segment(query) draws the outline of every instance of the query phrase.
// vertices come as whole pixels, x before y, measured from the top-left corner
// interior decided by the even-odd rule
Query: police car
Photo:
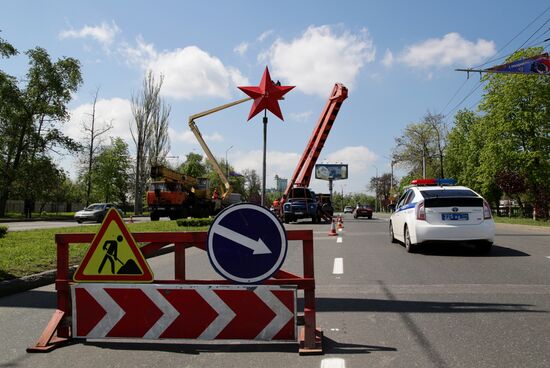
[[[408,252],[414,252],[420,244],[430,242],[440,243],[447,242],[464,242],[473,243],[480,252],[490,252],[494,239],[495,227],[489,204],[478,193],[464,186],[456,186],[454,179],[418,179],[412,181],[398,201],[394,213],[390,216],[389,231],[391,243],[403,242]]]

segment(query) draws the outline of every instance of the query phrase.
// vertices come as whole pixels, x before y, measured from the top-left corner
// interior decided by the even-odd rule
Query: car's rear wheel
[[[404,239],[405,247],[408,253],[414,253],[417,249],[417,245],[412,243],[410,238],[410,234],[407,226],[405,226],[404,231]]]
[[[397,243],[397,239],[394,236],[393,226],[391,222],[389,224],[389,234],[391,243]]]

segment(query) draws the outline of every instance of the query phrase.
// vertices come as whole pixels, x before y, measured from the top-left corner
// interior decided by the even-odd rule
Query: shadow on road
[[[180,341],[172,343],[157,343],[153,341],[145,343],[137,342],[115,342],[93,341],[84,341],[83,344],[93,346],[104,349],[121,350],[150,351],[157,351],[197,355],[201,353],[239,353],[270,352],[291,353],[296,354],[298,350],[297,343],[228,343],[219,341],[211,344],[201,344],[183,343]]]
[[[56,291],[51,291],[31,290],[26,292],[9,295],[0,298],[0,307],[10,307],[33,308],[56,309]]]
[[[386,351],[397,351],[397,349],[392,347],[388,347],[371,345],[365,345],[359,344],[338,342],[329,338],[326,336],[324,336],[323,345],[325,354],[368,354],[373,352]]]
[[[472,246],[468,244],[456,243],[452,244],[422,244],[418,249],[416,253],[428,256],[444,256],[467,257],[521,257],[530,256],[530,254],[514,249],[498,245],[493,245],[490,253],[484,254],[479,252]]]
[[[390,300],[382,299],[336,298],[318,297],[316,300],[316,308],[317,312],[373,312],[396,313],[475,313],[530,312],[547,313],[547,311],[531,309],[535,306],[528,304],[478,303],[466,302],[448,302],[400,300],[396,299]],[[298,298],[298,310],[303,307],[303,298]]]

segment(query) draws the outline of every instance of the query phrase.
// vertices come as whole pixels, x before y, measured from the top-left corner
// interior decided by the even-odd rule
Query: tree
[[[166,157],[170,149],[170,143],[168,133],[168,127],[169,123],[168,119],[170,114],[171,108],[162,101],[160,99],[153,114],[153,122],[151,128],[151,137],[148,150],[149,152],[149,166],[163,165],[166,164]],[[159,84],[160,86],[162,83],[162,76]]]
[[[101,143],[101,136],[111,129],[113,124],[109,123],[100,128],[96,126],[96,107],[99,90],[97,88],[92,105],[92,111],[90,114],[90,120],[89,124],[83,123],[83,129],[86,134],[85,142],[87,141],[84,148],[87,153],[87,157],[84,161],[87,166],[86,181],[86,198],[85,203],[87,207],[90,202],[90,198],[92,187],[92,170],[93,164]]]
[[[112,139],[110,145],[103,148],[95,160],[94,169],[94,185],[100,194],[102,202],[118,202],[125,208],[128,203],[128,193],[130,189],[130,172],[132,164],[127,145],[122,138],[117,137]]]
[[[190,176],[197,178],[201,177],[205,177],[207,173],[207,168],[205,163],[203,163],[203,158],[200,154],[192,153],[193,152],[186,154],[186,160],[178,169],[178,171]]]
[[[244,199],[250,202],[257,203],[259,204],[261,200],[260,196],[261,188],[261,180],[259,176],[256,171],[257,170],[251,169],[247,169],[242,172],[244,178],[245,184],[245,190],[243,194]]]
[[[16,78],[0,70],[0,216],[4,216],[6,202],[10,195],[14,181],[20,178],[30,188],[41,160],[50,152],[60,148],[75,151],[79,149],[79,145],[65,135],[58,129],[58,125],[66,121],[69,115],[66,106],[82,81],[78,59],[64,58],[52,62],[46,50],[38,47],[25,52],[29,59],[29,65],[24,84],[18,82]],[[1,39],[0,46],[2,57],[16,54],[17,50]],[[32,190],[28,190],[28,201],[33,201]],[[25,169],[24,173],[20,169],[24,163]]]
[[[137,95],[133,95],[131,101],[131,108],[134,119],[133,121],[134,125],[130,125],[132,137],[136,147],[135,172],[135,186],[134,195],[135,203],[134,210],[137,215],[143,213],[143,195],[149,174],[147,167],[150,162],[150,150],[152,146],[162,149],[163,148],[152,143],[153,132],[155,124],[160,123],[163,109],[161,106],[160,91],[162,86],[163,79],[162,75],[158,84],[155,80],[152,71],[149,70],[143,82],[143,90]],[[159,156],[154,159],[158,160]]]
[[[390,203],[391,189],[391,173],[386,173],[378,177],[372,177],[370,181],[368,189],[375,192],[375,197],[383,207]]]

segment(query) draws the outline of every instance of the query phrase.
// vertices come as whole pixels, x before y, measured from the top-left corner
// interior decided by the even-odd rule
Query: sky
[[[0,69],[23,80],[29,63],[23,52],[38,46],[46,49],[52,58],[73,57],[80,60],[83,82],[69,105],[71,117],[62,128],[70,137],[80,140],[84,137],[82,126],[89,118],[94,94],[98,91],[96,121],[114,126],[104,138],[119,136],[127,141],[131,152],[135,150],[129,128],[132,118],[130,101],[141,89],[145,74],[149,69],[157,76],[163,75],[162,97],[171,106],[170,125],[170,164],[181,164],[189,152],[204,153],[187,125],[188,116],[246,97],[237,86],[257,86],[267,65],[273,80],[296,87],[280,102],[284,122],[268,112],[267,153],[267,188],[275,186],[275,176],[290,178],[325,105],[335,83],[343,83],[349,90],[349,97],[343,104],[317,163],[345,163],[349,165],[349,179],[335,182],[335,190],[344,194],[366,192],[371,177],[390,172],[390,159],[395,142],[409,123],[418,122],[428,113],[442,113],[451,124],[453,115],[460,108],[475,108],[483,94],[478,75],[467,75],[454,69],[497,64],[524,43],[550,16],[548,11],[530,25],[549,5],[547,1],[375,1],[213,1],[143,1],[129,0],[37,1],[20,0],[2,2],[0,17],[0,36],[20,50],[19,56],[0,60]],[[263,140],[262,113],[247,121],[252,102],[248,102],[197,120],[197,125],[217,158],[228,160],[237,170],[254,169],[261,175]],[[73,178],[78,174],[75,157],[67,155],[55,158]],[[311,186],[316,192],[328,192],[328,182],[312,179]],[[396,166],[396,175],[404,174],[407,168]]]

